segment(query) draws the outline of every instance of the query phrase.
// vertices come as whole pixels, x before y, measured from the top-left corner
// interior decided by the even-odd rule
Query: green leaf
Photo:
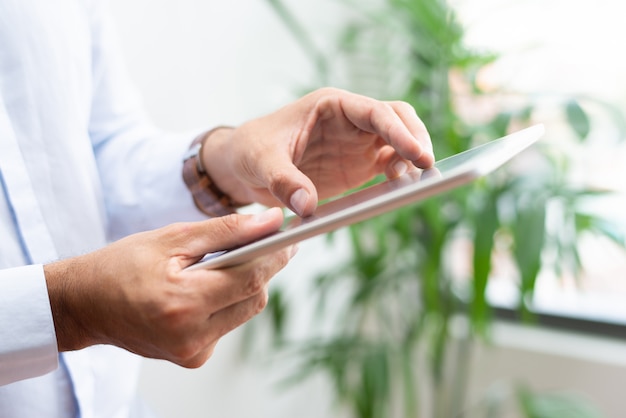
[[[417,384],[413,366],[416,361],[412,348],[412,345],[405,345],[401,346],[400,369],[402,372],[402,376],[404,407],[405,417],[415,417],[418,415],[417,411],[418,405],[416,393],[417,393]]]
[[[570,100],[566,105],[566,114],[568,122],[578,137],[581,141],[587,138],[589,134],[590,130],[590,122],[589,118],[587,114],[576,100]]]
[[[518,207],[516,219],[513,226],[514,246],[514,255],[516,263],[521,275],[521,298],[523,312],[528,313],[527,304],[534,291],[535,283],[541,267],[541,257],[544,246],[546,231],[546,202],[540,196],[536,196],[531,203]]]
[[[626,238],[617,223],[592,214],[577,212],[575,215],[575,222],[577,233],[579,234],[584,231],[589,231],[606,237],[622,248],[626,246]]]
[[[474,225],[473,281],[473,297],[471,309],[471,317],[473,324],[477,330],[484,332],[488,320],[489,314],[488,303],[486,299],[486,292],[487,284],[491,268],[491,260],[494,242],[494,235],[499,225],[497,209],[497,194],[490,194],[485,197],[486,201],[481,209],[477,214]]]
[[[361,389],[359,393],[362,406],[364,412],[363,416],[376,417],[384,417],[383,413],[390,392],[388,359],[385,346],[373,348],[365,357],[362,361],[361,368]]]
[[[275,339],[274,344],[280,344],[284,338],[286,318],[287,318],[288,307],[284,299],[282,290],[278,289],[273,289],[269,294],[267,310],[270,313],[272,322]]]
[[[526,388],[520,388],[517,392],[519,402],[524,418],[600,418],[603,416],[594,405],[579,395],[571,393],[544,393],[540,394],[534,393]]]
[[[500,137],[506,135],[509,126],[511,122],[512,116],[511,112],[501,112],[491,121],[490,126],[493,131],[495,137]]]

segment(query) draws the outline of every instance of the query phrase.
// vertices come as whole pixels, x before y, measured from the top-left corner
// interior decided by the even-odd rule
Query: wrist
[[[200,150],[199,159],[202,168],[218,190],[228,197],[230,203],[234,208],[243,206],[253,202],[246,193],[246,189],[234,174],[232,155],[232,138],[236,128],[230,127],[219,127],[208,132],[206,137]]]
[[[232,135],[235,129],[227,126],[221,126],[210,130],[194,140],[191,150],[193,154],[193,147],[199,147],[196,151],[197,155],[193,161],[186,162],[185,182],[190,190],[199,209],[210,216],[220,216],[234,212],[236,208],[243,206],[251,202],[240,182],[234,175],[233,164],[231,160],[232,153],[231,146]],[[194,168],[198,173],[191,173]]]
[[[79,291],[78,280],[85,277],[89,272],[79,258],[75,258],[44,265],[44,272],[51,308],[57,341],[58,351],[68,351],[77,350],[95,344],[88,328],[84,325],[85,315],[80,315],[80,308],[75,302],[83,298]]]
[[[213,217],[218,217],[230,214],[235,212],[235,207],[231,198],[218,187],[209,173],[207,173],[202,157],[205,146],[215,132],[222,129],[222,126],[211,130],[195,138],[192,142],[186,155],[183,160],[183,166],[182,177],[190,193],[197,208],[206,215]]]

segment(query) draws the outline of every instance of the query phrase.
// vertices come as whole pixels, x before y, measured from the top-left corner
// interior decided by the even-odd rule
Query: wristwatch
[[[218,188],[214,181],[210,178],[203,165],[201,160],[202,150],[205,143],[216,130],[231,127],[220,126],[200,135],[194,139],[183,159],[183,179],[187,187],[191,193],[195,204],[200,211],[212,217],[218,217],[234,213],[236,208],[239,207],[231,198],[231,197]]]

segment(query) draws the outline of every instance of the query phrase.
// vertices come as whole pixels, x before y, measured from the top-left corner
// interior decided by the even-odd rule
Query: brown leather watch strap
[[[194,139],[184,160],[183,165],[183,179],[193,197],[194,202],[200,211],[208,215],[214,217],[224,216],[235,212],[237,205],[228,195],[218,188],[214,181],[209,176],[204,168],[200,157],[202,154],[202,149],[205,143],[216,130],[231,127],[220,126],[200,135]]]

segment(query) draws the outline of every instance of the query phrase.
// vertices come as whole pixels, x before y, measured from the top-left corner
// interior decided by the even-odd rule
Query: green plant
[[[299,379],[321,371],[331,377],[338,400],[358,417],[419,416],[425,409],[419,394],[431,388],[433,417],[462,416],[471,342],[476,337],[488,337],[492,314],[485,290],[499,260],[510,260],[516,267],[520,313],[526,320],[532,320],[532,298],[538,273],[544,269],[580,273],[579,236],[590,232],[606,235],[623,246],[623,238],[613,234],[609,222],[582,211],[580,202],[602,193],[568,184],[569,156],[545,142],[522,160],[523,165],[511,165],[471,185],[349,228],[352,255],[339,267],[318,277],[315,289],[319,304],[317,320],[334,322],[332,332],[312,333],[310,339],[291,344],[283,332],[291,308],[279,288],[273,288],[269,308],[279,344],[300,359]],[[481,71],[499,57],[475,52],[465,46],[463,29],[456,19],[454,11],[444,0],[381,0],[373,4],[343,0],[350,5],[355,16],[342,33],[338,50],[324,56],[281,0],[268,0],[312,57],[321,80],[384,99],[402,99],[412,104],[429,129],[438,159],[460,152],[488,139],[505,135],[511,128],[529,125],[544,105],[540,98],[521,97],[506,91],[485,91],[478,82]],[[590,120],[577,99],[570,96],[561,100],[563,119],[581,141],[589,134]],[[454,317],[468,317],[469,327],[453,351],[450,330]],[[522,412],[528,417],[545,416],[533,413],[533,394],[524,391]],[[481,112],[478,119],[466,116],[478,104],[491,110]],[[325,317],[330,302],[343,308],[332,310],[332,319]],[[429,370],[427,382],[417,379],[418,370]],[[470,268],[459,271],[451,267],[466,261]],[[450,362],[456,364],[454,380],[449,378]],[[460,244],[469,250],[463,254],[452,249]]]

